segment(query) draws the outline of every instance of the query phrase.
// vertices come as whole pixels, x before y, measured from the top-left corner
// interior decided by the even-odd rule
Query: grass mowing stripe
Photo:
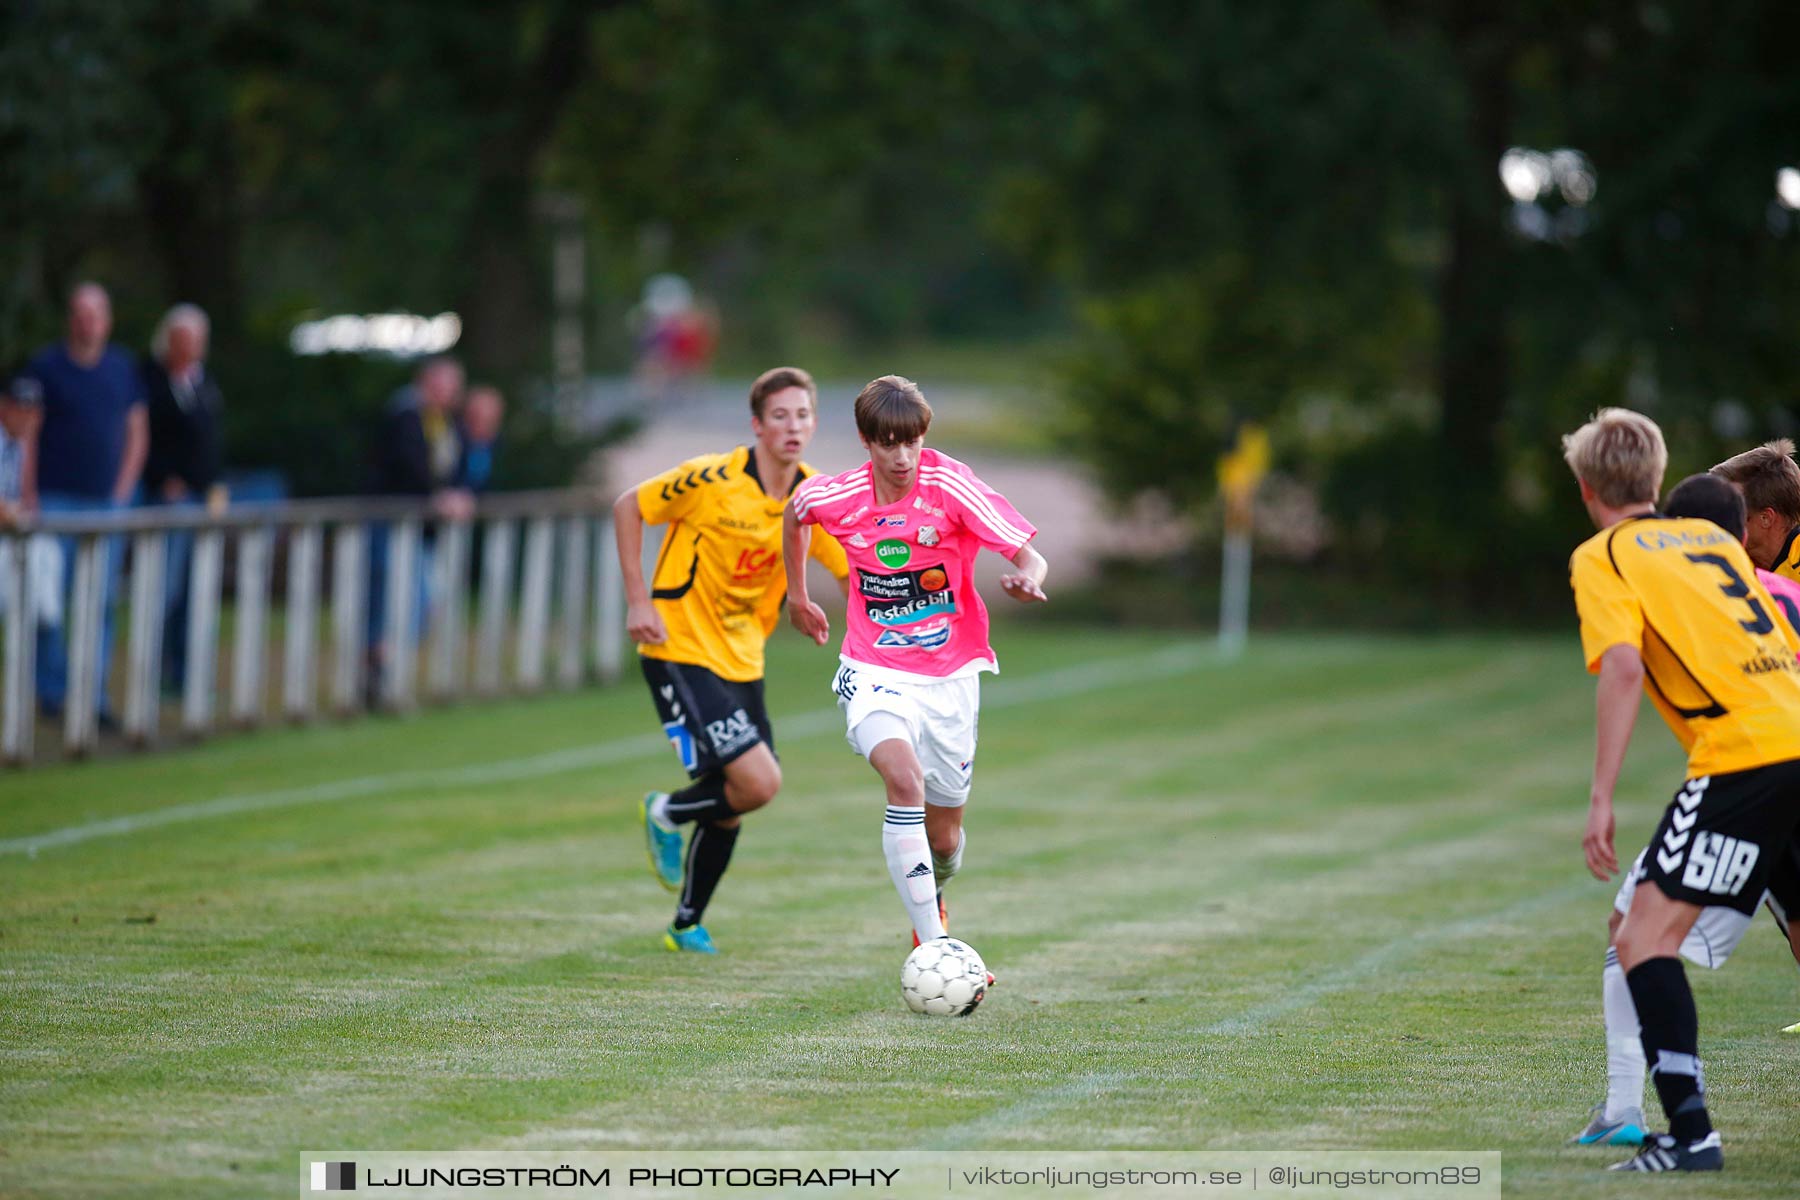
[[[988,681],[975,844],[961,922],[1006,976],[993,1005],[972,1023],[914,1020],[895,1003],[904,925],[873,844],[874,777],[837,741],[835,713],[784,756],[791,787],[740,853],[718,921],[727,955],[702,964],[656,950],[666,902],[646,877],[624,799],[669,777],[665,750],[598,771],[434,789],[178,826],[0,867],[0,981],[0,1111],[8,1112],[0,1194],[231,1197],[292,1189],[292,1149],[312,1145],[767,1147],[918,1146],[949,1138],[996,1148],[1487,1146],[1508,1153],[1507,1192],[1536,1200],[1605,1200],[1599,1160],[1562,1146],[1601,1070],[1595,974],[1609,890],[1578,875],[1579,798],[1591,751],[1591,688],[1562,641],[1263,639],[1229,668],[1139,672],[1164,647],[1148,637],[1019,630],[1003,681]],[[33,773],[0,831],[11,837],[221,796],[554,753],[653,727],[638,695],[616,690],[396,721],[261,735],[154,759]],[[1773,937],[1749,939],[1732,971],[1695,980],[1731,1167],[1707,1195],[1788,1200],[1800,1046],[1772,1032],[1791,1019],[1792,965]],[[823,650],[771,646],[771,700],[779,731],[825,704]],[[1680,756],[1647,737],[1627,765],[1634,824],[1644,823]],[[1594,894],[1508,925],[1476,924],[1579,881]],[[1047,678],[1066,699],[1012,708]],[[1124,686],[1101,693],[1092,679],[1122,669]],[[1442,924],[1451,940],[1411,944]]]
[[[439,974],[429,982],[390,980],[386,990],[360,994],[346,1012],[334,987],[328,983],[318,997],[326,1002],[322,1011],[266,1015],[265,1020],[203,1043],[189,1041],[162,1047],[139,1046],[123,1074],[114,1076],[122,1086],[156,1059],[194,1069],[226,1069],[236,1053],[276,1034],[287,1046],[316,1045],[321,1052],[346,1031],[346,1018],[357,1024],[380,1023],[410,1015],[429,1021],[433,1013],[454,1005],[461,989],[470,984],[501,985],[535,963],[552,963],[584,950],[585,936],[554,935],[528,959],[497,963],[485,959]],[[1493,856],[1505,842],[1495,834],[1528,814],[1516,813],[1495,825],[1420,844],[1389,860],[1389,872],[1372,878],[1361,859],[1345,866],[1319,865],[1285,881],[1279,890],[1292,893],[1292,901],[1283,903],[1272,889],[1261,894],[1255,913],[1258,923],[1272,924],[1309,911],[1329,910],[1346,889],[1365,895],[1426,886],[1442,872],[1459,870],[1472,858]],[[1265,847],[1240,843],[1225,875],[1208,878],[1207,892],[1233,894],[1266,872],[1267,861],[1285,853],[1285,837],[1277,837]],[[1089,911],[1103,916],[1139,910],[1142,891],[1154,878],[1138,874],[1108,874],[1085,894]],[[1345,852],[1393,844],[1407,818],[1406,813],[1339,813],[1347,838]],[[1035,969],[1053,978],[1054,962],[1083,956],[1082,944],[1127,945],[1115,929],[1103,925],[1076,943],[1059,941]],[[743,1067],[733,1047],[689,1053],[702,1062],[715,1058],[728,1071]],[[1171,863],[1181,860],[1181,844],[1212,836],[1199,826],[1167,846]],[[867,894],[866,885],[819,891],[814,898],[830,903],[836,891]],[[1503,777],[1489,780],[1487,787],[1503,800],[1511,781]],[[1103,855],[1113,842],[1129,844],[1129,836],[1088,843]],[[1182,930],[1191,944],[1194,933],[1212,934],[1190,927]],[[1061,997],[1038,990],[1053,1005]],[[865,985],[851,981],[846,989],[853,993]],[[1536,764],[1519,764],[1521,772]]]
[[[1254,1034],[1279,1018],[1309,1007],[1330,996],[1362,985],[1404,965],[1409,959],[1440,944],[1464,939],[1536,914],[1575,898],[1582,889],[1571,885],[1550,893],[1537,895],[1487,915],[1431,927],[1383,945],[1342,966],[1328,969],[1276,998],[1210,1024],[1184,1032],[1193,1037],[1221,1036],[1236,1037]],[[1117,1069],[1091,1073],[1032,1093],[1002,1109],[962,1123],[949,1135],[933,1140],[926,1149],[955,1150],[983,1144],[1067,1106],[1087,1101],[1139,1079],[1139,1073]]]
[[[1280,887],[1292,900],[1270,904],[1260,892],[1249,923],[1233,926],[1232,934],[1287,925],[1295,915],[1329,913],[1344,900],[1403,896],[1438,883],[1440,873],[1461,874],[1470,860],[1498,861],[1503,850],[1525,853],[1543,840],[1536,828],[1514,828],[1511,838],[1496,835],[1508,827],[1531,827],[1562,820],[1559,814],[1516,812],[1491,826],[1435,839],[1393,859],[1384,870],[1372,871],[1366,861],[1327,868],[1299,868]],[[800,1070],[842,1044],[879,1048],[893,1039],[895,1015],[886,1011],[864,1012],[845,1025],[835,1007],[750,1053],[735,1043],[680,1048],[685,1087],[695,1093],[728,1095],[738,1080],[755,1092],[769,1076]],[[1367,955],[1368,963],[1327,969],[1295,1010],[1365,979],[1385,961],[1395,965],[1434,944],[1468,937],[1471,932],[1504,924],[1569,899],[1577,889],[1574,884],[1550,894],[1538,894],[1497,913],[1474,916],[1403,939],[1404,954],[1381,948]],[[1137,1076],[1125,1070],[1058,1082],[1020,1103],[1011,1123],[1096,1095],[1111,1074],[1121,1083]],[[1043,949],[1041,969],[1047,973],[1063,962],[1092,960],[1094,945],[1128,951],[1132,945],[1112,926],[1100,925]],[[1113,901],[1102,906],[1116,910],[1142,904],[1131,892],[1145,881],[1139,874],[1096,875],[1083,897],[1086,904],[1103,894]],[[1247,848],[1230,863],[1227,877],[1209,881],[1208,891],[1236,894],[1245,883],[1267,875],[1268,862]],[[618,1104],[569,1114],[589,1127],[608,1124]],[[1184,928],[1190,943],[1204,942],[1214,932],[1199,927],[1212,919],[1188,917]],[[559,1136],[559,1130],[547,1127],[511,1144],[542,1144]],[[1253,1006],[1247,1013],[1267,1010],[1261,1019],[1273,1021],[1280,998]],[[931,1029],[907,1027],[903,1033],[929,1035]],[[1058,1007],[1057,997],[1044,1000],[1047,1010]],[[1270,846],[1270,857],[1280,857],[1280,847]],[[844,983],[835,986],[855,990],[862,985]]]
[[[667,752],[665,740],[647,733],[525,757],[456,767],[383,773],[245,795],[228,796],[52,830],[44,833],[0,840],[0,853],[34,856],[41,851],[188,822],[400,792],[521,781],[656,757]],[[1020,680],[995,680],[982,704],[990,709],[1056,700],[1151,679],[1165,679],[1224,664],[1209,643],[1186,642],[1153,653],[1092,661],[1039,673]],[[817,709],[783,719],[780,732],[783,741],[817,736],[837,729],[842,717],[836,709]],[[1338,653],[1354,658],[1359,652],[1346,648]]]
[[[1197,1036],[1240,1036],[1257,1032],[1282,1017],[1311,1006],[1330,995],[1360,986],[1390,972],[1421,952],[1448,942],[1457,942],[1593,894],[1587,883],[1571,883],[1561,888],[1530,897],[1487,915],[1432,925],[1383,944],[1348,963],[1327,969],[1275,998],[1192,1031]]]
[[[0,854],[36,855],[39,851],[174,824],[401,791],[521,781],[667,754],[666,739],[647,734],[519,758],[457,767],[374,774],[301,787],[212,799],[129,816],[71,826],[36,835],[0,840]],[[1188,644],[1152,654],[1055,669],[1013,684],[995,686],[990,708],[1045,701],[1121,685],[1134,679],[1185,674],[1205,665],[1208,655],[1199,644]],[[784,739],[818,736],[835,728],[842,718],[836,709],[818,709],[785,719],[780,730]]]
[[[1453,837],[1438,837],[1420,844],[1406,835],[1414,816],[1389,807],[1340,813],[1323,830],[1341,853],[1359,855],[1358,861],[1339,869],[1310,872],[1328,878],[1364,875],[1360,854],[1380,848],[1406,850],[1387,859],[1394,878],[1414,883],[1433,877],[1432,867],[1454,871],[1471,859],[1493,854],[1496,832],[1519,820],[1518,812],[1491,826]],[[501,983],[530,962],[550,962],[589,947],[591,934],[584,930],[551,937],[539,954],[500,962],[482,958],[435,977],[424,992],[405,986],[362,997],[356,1007],[363,1017],[385,1010],[403,1011],[429,1004],[433,995],[448,994],[470,983]],[[159,1050],[139,1049],[139,1059],[162,1053],[201,1065],[210,1050],[233,1050],[277,1031],[290,1035],[341,1019],[341,1012],[329,1011],[250,1025],[205,1047],[184,1041]],[[1266,873],[1264,861],[1292,852],[1285,833],[1265,847],[1236,838],[1233,857],[1220,865],[1226,873],[1208,877],[1209,891],[1236,890]],[[1118,887],[1089,888],[1084,896],[1090,914],[1135,911],[1145,884],[1160,877],[1155,870],[1107,877],[1125,886],[1122,895]],[[414,865],[408,878],[429,893],[447,889],[472,873],[466,852],[445,855],[429,866]],[[1519,776],[1502,774],[1464,797],[1465,816],[1490,811],[1489,798],[1505,803],[1518,777],[1534,775],[1543,765],[1531,760],[1514,767]],[[995,877],[1026,874],[1047,850],[1041,841],[1027,849],[998,836],[994,848]],[[1162,842],[1160,862],[1172,865],[1182,877],[1191,878],[1191,868],[1182,865],[1181,847],[1214,839],[1216,833],[1200,823]],[[1066,846],[1093,854],[1131,845],[1140,836],[1132,830],[1115,828],[1111,834],[1097,837],[1089,830]],[[852,898],[869,894],[866,882],[848,882],[834,887],[812,884],[812,898],[834,908],[838,897]],[[1474,678],[1459,684],[1434,685],[1428,690],[1434,700],[1473,685]],[[308,886],[314,901],[336,895],[336,890],[314,881]],[[529,860],[541,853],[533,847],[508,849]],[[1480,670],[1471,676],[1491,679],[1494,673]],[[1068,748],[1066,755],[1086,754],[1085,748]],[[240,968],[254,968],[255,959],[239,961]],[[1397,694],[1415,696],[1422,689],[1408,689]],[[1264,903],[1261,910],[1271,915],[1277,908]],[[1306,896],[1304,905],[1317,904],[1317,896]],[[1068,948],[1059,942],[1055,957]]]

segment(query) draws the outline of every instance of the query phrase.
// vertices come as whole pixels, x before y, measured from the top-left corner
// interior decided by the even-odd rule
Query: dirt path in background
[[[1054,598],[1056,584],[1088,579],[1098,552],[1117,541],[1117,531],[1108,519],[1099,491],[1083,467],[1066,460],[1007,457],[970,451],[965,458],[989,484],[1006,495],[1041,531],[1035,543],[1052,566],[1047,588]],[[696,454],[722,451],[751,439],[747,401],[749,381],[711,384],[678,403],[645,412],[645,425],[633,439],[602,452],[606,487],[618,490]],[[850,419],[849,400],[858,385],[821,384],[821,423],[806,459],[816,468],[829,474],[848,469],[866,459]],[[976,391],[937,386],[930,395],[940,413],[967,405],[990,407],[992,402]],[[996,556],[982,555],[979,577],[990,585],[1005,568]],[[964,459],[953,442],[931,443],[950,455]],[[612,402],[621,406],[628,402],[621,387]]]

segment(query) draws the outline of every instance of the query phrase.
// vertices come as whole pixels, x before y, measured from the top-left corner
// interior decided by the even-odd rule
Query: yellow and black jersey
[[[1739,771],[1800,757],[1800,640],[1759,580],[1740,542],[1709,521],[1651,516],[1626,520],[1598,533],[1573,552],[1570,567],[1588,670],[1598,673],[1604,651],[1621,644],[1639,648],[1645,667],[1645,690],[1689,755],[1688,778]]]
[[[1788,535],[1771,569],[1772,573],[1800,583],[1800,526],[1796,526]]]
[[[652,598],[669,634],[665,643],[638,647],[646,657],[701,666],[733,683],[760,679],[764,672],[764,643],[777,624],[787,590],[781,549],[784,497],[770,496],[763,488],[751,449],[741,446],[730,452],[693,458],[639,486],[638,508],[646,524],[668,524],[652,579]],[[810,554],[841,580],[849,574],[844,550],[835,540],[815,530]],[[814,471],[802,463],[796,483]]]

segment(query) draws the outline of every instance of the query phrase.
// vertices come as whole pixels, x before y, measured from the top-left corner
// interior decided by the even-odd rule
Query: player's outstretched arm
[[[613,526],[628,606],[627,633],[638,644],[661,644],[667,640],[667,630],[655,607],[643,574],[642,557],[644,523],[636,488],[623,492],[613,504]]]
[[[1595,762],[1583,848],[1589,870],[1598,878],[1607,881],[1619,870],[1614,845],[1613,795],[1638,713],[1644,669],[1639,648],[1620,643],[1607,649],[1602,656],[1596,694],[1597,733]]]
[[[830,628],[828,616],[808,595],[806,576],[806,564],[810,547],[811,530],[797,518],[791,498],[783,511],[783,561],[788,590],[789,619],[796,629],[819,645],[825,645],[829,637]]]
[[[1048,568],[1047,561],[1028,543],[1020,547],[1010,560],[1017,569],[1002,576],[999,582],[1008,596],[1021,603],[1045,602],[1048,598],[1042,587]]]

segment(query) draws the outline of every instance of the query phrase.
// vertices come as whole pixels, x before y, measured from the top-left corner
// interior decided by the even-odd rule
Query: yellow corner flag
[[[1247,529],[1250,522],[1251,502],[1257,487],[1269,470],[1271,455],[1268,434],[1259,424],[1246,422],[1240,426],[1236,445],[1218,460],[1217,469],[1219,485],[1227,505],[1227,527],[1234,529]]]
[[[1218,460],[1217,471],[1220,488],[1226,502],[1224,552],[1221,584],[1220,650],[1227,658],[1234,657],[1243,651],[1247,638],[1250,580],[1252,502],[1257,487],[1269,470],[1271,454],[1268,433],[1258,424],[1247,422],[1240,426],[1236,446]]]

